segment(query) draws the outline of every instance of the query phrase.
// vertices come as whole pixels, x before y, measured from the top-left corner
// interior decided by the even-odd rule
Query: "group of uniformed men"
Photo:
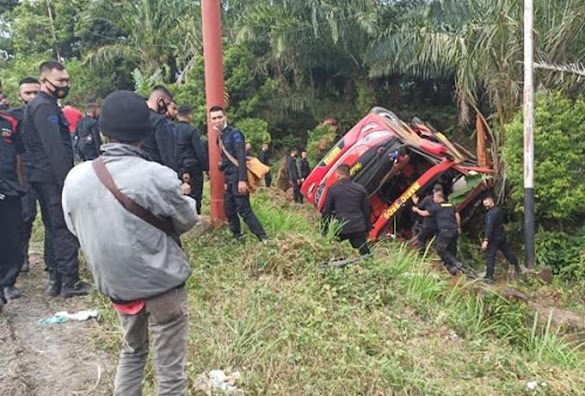
[[[437,251],[444,265],[451,275],[455,275],[461,271],[462,264],[457,257],[458,240],[461,233],[461,218],[454,205],[446,201],[442,184],[436,184],[433,188],[432,193],[421,200],[417,195],[413,196],[413,212],[423,217],[422,226],[417,236],[418,249],[423,255],[427,248],[427,243],[431,238],[436,237]],[[495,270],[495,259],[497,252],[501,251],[507,260],[513,265],[517,275],[521,274],[521,268],[516,257],[506,239],[503,210],[496,205],[492,194],[488,192],[482,197],[482,202],[486,210],[484,236],[481,247],[486,254],[487,262],[486,274],[483,279],[486,283],[491,284],[495,282],[494,274]]]
[[[19,298],[20,292],[15,286],[18,273],[28,271],[28,247],[38,201],[45,230],[44,260],[49,276],[48,295],[68,297],[88,294],[90,287],[79,278],[78,241],[66,227],[61,201],[64,181],[73,166],[76,157],[83,161],[91,161],[99,156],[102,139],[98,122],[101,110],[97,104],[88,105],[84,116],[69,103],[62,109],[58,102],[68,96],[70,85],[69,75],[63,65],[55,61],[42,62],[39,68],[39,79],[28,77],[20,81],[18,95],[22,103],[21,107],[10,109],[1,92],[3,109],[0,113],[0,126],[2,133],[0,141],[0,250],[0,309],[10,299]],[[201,213],[201,202],[205,173],[209,170],[207,150],[198,130],[191,126],[192,116],[190,106],[177,107],[172,95],[163,85],[154,88],[146,100],[153,131],[144,138],[141,147],[151,159],[174,170],[182,183],[181,190],[195,200],[197,213]],[[267,240],[267,235],[250,206],[246,181],[245,139],[241,131],[228,125],[225,111],[220,107],[213,107],[210,113],[210,119],[215,129],[220,132],[222,152],[221,170],[225,172],[225,208],[231,230],[236,238],[242,238],[239,214],[259,240]],[[237,158],[237,165],[230,162],[228,155]]]
[[[297,162],[299,155],[299,150],[295,148],[291,150],[290,156],[287,159],[287,171],[289,180],[289,184],[293,189],[293,198],[295,203],[302,204],[303,202],[303,196],[300,190],[303,183],[311,172],[308,156],[306,151],[301,151],[301,159]]]
[[[437,252],[446,268],[451,275],[457,275],[463,267],[457,256],[458,240],[461,233],[461,218],[454,205],[446,200],[443,186],[438,183],[433,186],[432,193],[421,199],[416,194],[412,197],[413,202],[412,211],[422,217],[422,226],[416,237],[420,253],[424,255],[427,249],[427,244],[432,238],[436,238],[436,246]],[[332,218],[337,219],[341,229],[337,232],[339,240],[349,240],[352,246],[359,251],[362,256],[368,256],[370,252],[367,241],[367,233],[371,230],[369,201],[363,186],[350,180],[350,171],[348,165],[339,165],[336,170],[338,181],[329,188],[322,211],[323,221],[327,226]],[[515,255],[506,239],[503,210],[495,204],[493,195],[488,192],[483,195],[482,201],[486,210],[484,236],[481,247],[486,254],[487,268],[483,281],[490,284],[495,283],[495,259],[497,252],[501,251],[506,259],[513,265],[517,275],[521,274],[521,268]]]

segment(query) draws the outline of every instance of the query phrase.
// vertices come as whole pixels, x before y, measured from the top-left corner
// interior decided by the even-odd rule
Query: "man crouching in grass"
[[[187,381],[185,363],[188,334],[188,303],[184,285],[190,274],[190,266],[185,254],[172,238],[187,231],[195,225],[197,218],[194,200],[183,195],[180,182],[175,171],[150,160],[147,154],[140,148],[143,139],[152,132],[149,110],[143,98],[129,91],[118,91],[108,95],[103,104],[99,124],[101,132],[109,139],[109,143],[102,146],[103,155],[95,161],[83,163],[72,169],[65,181],[63,193],[63,206],[68,229],[77,236],[92,273],[98,290],[112,300],[125,333],[116,376],[114,394],[121,396],[140,395],[144,369],[148,357],[149,341],[149,327],[154,343],[154,360],[158,381],[158,395],[186,395]]]

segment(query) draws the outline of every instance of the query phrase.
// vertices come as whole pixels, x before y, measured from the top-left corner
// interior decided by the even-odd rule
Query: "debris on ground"
[[[69,322],[70,320],[75,321],[85,321],[91,318],[97,318],[98,314],[98,310],[84,310],[74,313],[70,313],[66,311],[57,312],[52,316],[48,318],[42,319],[37,322],[37,327],[45,327],[56,324],[60,324]]]
[[[526,387],[527,391],[535,391],[538,387],[545,388],[549,385],[546,382],[542,381],[543,382],[534,381],[529,381],[528,383],[527,381]]]
[[[200,392],[208,396],[216,395],[243,396],[245,395],[244,391],[238,388],[236,384],[242,376],[238,370],[227,374],[222,370],[212,370],[208,372],[200,374],[196,379],[194,383],[194,389],[196,392]]]

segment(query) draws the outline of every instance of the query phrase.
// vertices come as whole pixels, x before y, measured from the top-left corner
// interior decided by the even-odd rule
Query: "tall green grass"
[[[266,244],[259,243],[250,235],[240,244],[224,228],[207,234],[184,238],[183,244],[191,262],[193,273],[187,284],[189,294],[191,324],[188,363],[189,379],[194,380],[199,373],[213,369],[238,370],[244,375],[240,386],[249,394],[290,395],[328,395],[421,394],[462,395],[523,394],[526,381],[536,378],[548,382],[550,394],[578,394],[585,386],[581,373],[583,356],[579,346],[566,341],[561,331],[539,325],[524,304],[506,301],[495,292],[476,293],[473,282],[452,285],[447,274],[434,271],[427,262],[403,244],[385,241],[374,246],[375,258],[340,269],[321,269],[320,264],[334,258],[358,256],[347,242],[338,243],[331,234],[321,235],[319,221],[310,206],[293,206],[275,199],[265,190],[252,198],[254,207],[272,239]],[[112,314],[103,315],[103,344],[114,349],[120,335]],[[145,394],[152,394],[155,374],[149,369]]]

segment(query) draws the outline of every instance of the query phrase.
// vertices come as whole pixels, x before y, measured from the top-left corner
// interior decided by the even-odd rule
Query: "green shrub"
[[[573,234],[557,231],[539,231],[536,236],[536,259],[538,264],[551,267],[553,271],[566,279],[585,279],[585,227],[578,232]]]
[[[273,150],[283,150],[287,151],[293,147],[301,147],[303,144],[303,140],[301,137],[290,134],[280,138],[274,140],[272,146]]]
[[[320,125],[308,132],[307,152],[310,163],[315,166],[335,143],[336,141],[336,133],[332,128],[326,125]]]
[[[535,103],[535,131],[534,135],[535,157],[535,190],[536,218],[540,223],[554,226],[582,224],[585,217],[585,166],[584,156],[585,152],[585,98],[573,101],[558,94],[538,94]],[[516,210],[523,211],[523,132],[522,115],[520,111],[507,127],[507,139],[503,153],[512,190],[511,196]]]
[[[262,143],[271,143],[271,137],[268,131],[268,123],[263,120],[255,118],[246,118],[236,123],[236,127],[244,133],[246,141],[252,144],[254,153],[259,153]]]

